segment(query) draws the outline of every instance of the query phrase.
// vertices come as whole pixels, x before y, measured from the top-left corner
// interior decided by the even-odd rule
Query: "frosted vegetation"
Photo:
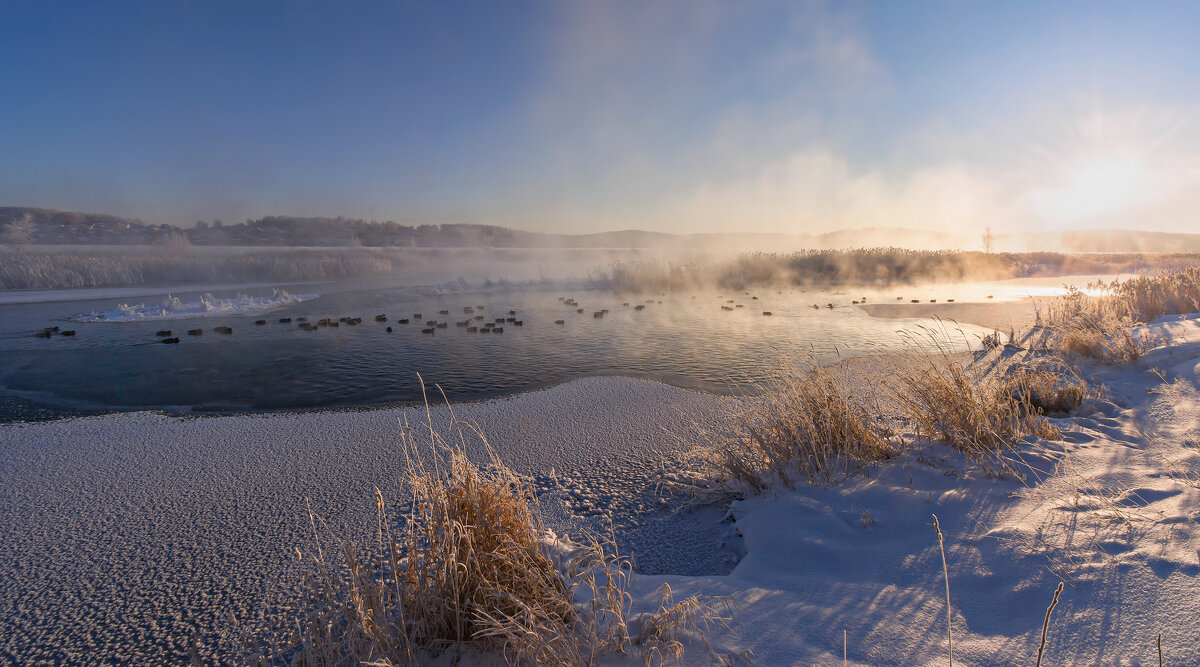
[[[132,305],[123,302],[111,311],[95,312],[74,317],[73,322],[119,322],[169,320],[212,316],[245,315],[268,312],[275,309],[300,302],[313,297],[293,295],[284,290],[275,289],[271,297],[256,297],[242,294],[232,299],[217,298],[207,292],[196,300],[185,302],[170,294],[159,303],[150,305],[142,304]]]
[[[595,286],[623,290],[654,290],[708,287],[741,288],[752,285],[791,285],[815,283],[851,283],[877,285],[929,282],[976,281],[1067,275],[1136,273],[1200,265],[1200,255],[1001,253],[909,250],[890,248],[712,255],[699,252],[584,249],[382,248],[214,248],[180,245],[170,246],[58,248],[46,246],[22,248],[10,245],[0,251],[0,289],[59,289],[199,284],[286,283],[364,278],[398,278],[413,284],[434,284],[463,278],[471,284],[503,280],[585,279]]]
[[[767,399],[731,416],[738,424],[731,437],[702,437],[692,470],[667,476],[666,487],[698,504],[729,504],[745,533],[750,554],[727,581],[699,578],[687,582],[701,594],[643,609],[634,624],[629,615],[653,594],[635,595],[622,561],[593,539],[589,550],[557,542],[537,521],[537,496],[493,455],[488,469],[506,474],[490,487],[461,455],[442,477],[416,468],[414,506],[406,537],[381,539],[377,559],[365,564],[356,549],[344,548],[345,562],[337,565],[318,554],[309,595],[315,604],[301,627],[296,664],[330,664],[344,661],[419,664],[446,652],[460,656],[492,653],[513,663],[590,664],[609,654],[637,656],[649,664],[668,658],[720,663],[750,656],[743,633],[772,635],[792,624],[791,606],[812,599],[811,578],[825,595],[841,586],[846,598],[806,607],[805,628],[785,642],[751,642],[767,662],[830,662],[835,655],[821,619],[855,602],[854,587],[872,586],[860,563],[902,560],[930,565],[931,548],[917,548],[911,527],[895,535],[896,525],[935,510],[948,518],[946,534],[936,513],[931,515],[942,568],[926,567],[900,607],[836,621],[869,636],[854,644],[855,663],[893,663],[900,648],[910,664],[940,661],[942,650],[934,625],[938,574],[945,587],[945,655],[949,661],[957,634],[970,663],[1007,661],[1047,650],[1053,612],[1069,580],[1072,598],[1084,598],[1111,565],[1151,555],[1155,573],[1193,561],[1194,550],[1165,556],[1157,541],[1176,529],[1157,530],[1137,511],[1153,503],[1164,524],[1179,522],[1189,506],[1174,503],[1180,486],[1197,488],[1193,470],[1166,458],[1171,474],[1142,463],[1121,474],[1149,486],[1132,490],[1096,482],[1096,474],[1112,476],[1113,454],[1072,453],[1062,441],[1087,445],[1087,429],[1098,420],[1114,438],[1122,411],[1084,377],[1102,377],[1099,367],[1120,367],[1172,339],[1186,342],[1195,322],[1135,329],[1143,319],[1200,310],[1200,270],[1094,286],[1097,297],[1076,290],[1023,337],[971,359],[932,349],[879,366],[867,377],[848,378],[823,369],[798,377],[781,370]],[[950,591],[956,576],[971,596],[987,591],[986,577],[977,590],[960,562],[988,554],[989,576],[1018,582],[1014,588],[1036,589],[1059,579],[1039,635],[1035,620],[990,637],[978,619],[969,629],[961,617],[976,610]],[[1101,632],[1124,637],[1154,609],[1130,590],[1116,602],[1069,603],[1066,614],[1090,633],[1099,617]],[[1048,650],[1068,662],[1097,659],[1109,645],[1077,634],[1068,645],[1052,635]],[[1015,538],[999,550],[990,541],[976,554],[964,553],[964,531],[988,531],[973,511]],[[1100,321],[1102,340],[1124,334],[1123,355],[1068,342],[1081,331],[1094,331]],[[836,496],[856,500],[861,513],[853,522],[843,509],[830,529],[822,502]],[[1159,594],[1194,598],[1192,585],[1178,579]],[[888,524],[872,539],[852,539],[853,527],[874,530],[878,518]],[[1005,600],[988,612],[1037,614]],[[1106,618],[1115,604],[1130,618],[1112,628]],[[996,479],[1020,483],[1000,501]],[[894,595],[898,583],[888,580],[888,591],[864,595],[871,600]],[[1192,648],[1175,643],[1167,650],[1184,660]],[[1179,367],[1195,379],[1194,356]],[[1066,528],[1052,522],[1055,511],[1067,513]],[[1194,441],[1170,442],[1169,449],[1195,448]],[[1094,419],[1068,417],[1086,407]],[[1073,508],[1061,502],[1065,490],[1074,495]],[[756,598],[753,607],[736,603],[739,596]],[[1163,443],[1123,442],[1128,449]],[[1171,628],[1185,637],[1195,624]],[[985,498],[1001,510],[974,506]],[[924,493],[927,510],[911,500]],[[483,516],[521,518],[481,522]],[[842,634],[843,657],[852,649]],[[478,534],[482,525],[499,534]],[[907,490],[896,484],[906,474]]]

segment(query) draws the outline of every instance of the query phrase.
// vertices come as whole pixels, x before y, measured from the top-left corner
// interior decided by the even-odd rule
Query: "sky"
[[[998,2],[613,1],[609,2],[199,1],[94,2],[2,0],[0,21],[0,204],[102,212],[179,225],[277,215],[341,216],[416,224],[468,222],[568,233],[614,230],[818,233],[854,227],[904,227],[963,233],[1112,228],[1200,232],[1200,52],[1198,3]]]

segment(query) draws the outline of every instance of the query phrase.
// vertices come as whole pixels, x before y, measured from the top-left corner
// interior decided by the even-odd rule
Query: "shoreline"
[[[1011,330],[1019,332],[1030,329],[1036,321],[1037,303],[1032,297],[1026,297],[1018,301],[955,303],[932,303],[862,304],[857,306],[873,317],[891,319],[933,318],[976,325],[1006,333]]]
[[[0,654],[69,663],[100,657],[138,663],[187,662],[187,638],[197,636],[207,662],[236,650],[241,631],[263,636],[296,602],[302,571],[295,549],[310,553],[316,549],[306,507],[327,522],[336,535],[371,545],[378,526],[374,497],[376,487],[393,506],[405,499],[405,456],[399,448],[398,430],[408,424],[423,443],[424,406],[364,411],[178,418],[152,412],[122,413],[44,422],[0,424],[0,545],[0,627]],[[680,516],[656,501],[653,482],[663,465],[676,466],[696,428],[715,429],[738,399],[702,394],[650,381],[613,377],[581,378],[543,390],[479,402],[429,407],[435,429],[448,426],[451,409],[457,419],[477,424],[503,462],[536,483],[547,525],[562,535],[584,527],[607,535],[611,521],[624,548],[638,554],[639,571],[693,575],[727,573],[734,563],[720,545],[722,512],[714,510]],[[467,433],[472,459],[485,462],[487,452]],[[227,620],[231,613],[239,620],[236,629]]]

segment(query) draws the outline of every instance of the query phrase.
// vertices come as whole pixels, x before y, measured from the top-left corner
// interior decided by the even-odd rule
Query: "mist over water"
[[[288,294],[319,293],[313,298],[278,301],[278,290],[265,287],[134,299],[145,310],[161,314],[160,301],[179,305],[178,317],[100,321],[93,313],[139,312],[126,297],[0,306],[0,390],[41,404],[86,409],[177,408],[200,411],[225,411],[356,407],[423,400],[418,375],[442,388],[450,400],[470,400],[535,389],[584,376],[614,374],[648,378],[699,390],[722,393],[752,391],[752,382],[787,358],[829,363],[850,356],[908,349],[931,323],[871,318],[850,302],[865,297],[874,302],[896,299],[889,290],[849,294],[815,288],[617,292],[544,283],[405,287],[351,282],[281,286]],[[978,346],[983,327],[947,324],[944,333],[948,343],[962,349]],[[206,300],[247,305],[247,311],[196,313],[188,305]],[[35,337],[32,332],[55,326],[76,331],[74,336]],[[340,326],[300,328],[299,317],[314,323],[326,318]],[[918,290],[923,299],[951,296],[943,288]],[[162,344],[165,329],[180,343]],[[342,317],[363,319],[357,326],[337,321]],[[489,321],[504,333],[483,332]]]

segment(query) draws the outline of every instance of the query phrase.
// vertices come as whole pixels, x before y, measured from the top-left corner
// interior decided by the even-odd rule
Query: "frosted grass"
[[[129,322],[184,319],[201,317],[260,314],[315,298],[313,295],[293,295],[284,290],[275,289],[272,296],[256,297],[242,294],[230,299],[217,298],[210,293],[205,293],[196,301],[184,301],[170,294],[161,303],[153,305],[140,304],[134,305],[122,303],[112,310],[75,316],[72,321],[87,323],[114,322]]]

